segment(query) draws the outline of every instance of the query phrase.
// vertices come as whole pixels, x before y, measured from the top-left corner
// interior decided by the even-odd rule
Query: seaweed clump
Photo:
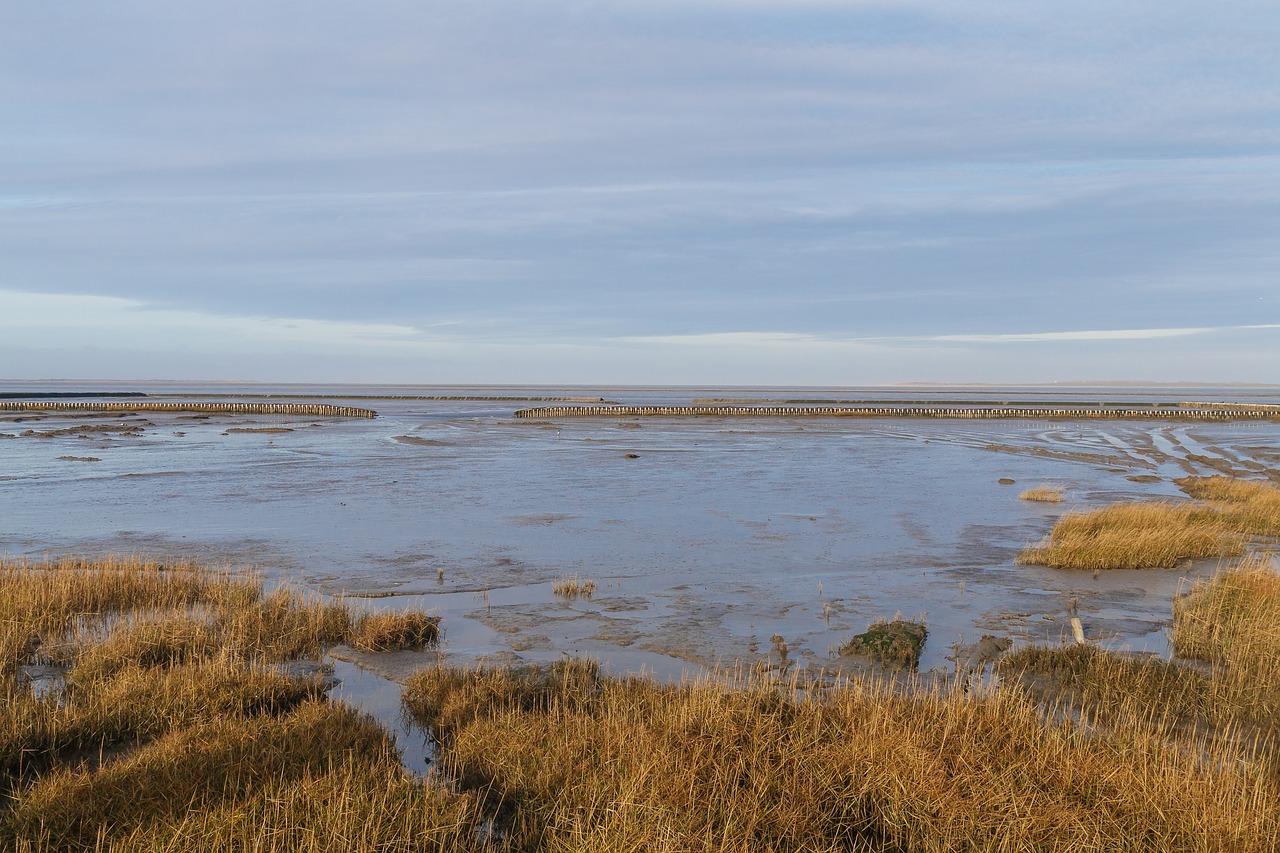
[[[866,632],[856,635],[838,649],[841,655],[863,657],[879,664],[907,668],[914,671],[917,667],[921,651],[927,637],[927,626],[923,623],[896,618],[890,621],[879,621],[869,626]]]

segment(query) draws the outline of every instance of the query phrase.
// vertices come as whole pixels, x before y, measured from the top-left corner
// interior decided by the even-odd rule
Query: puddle
[[[405,770],[417,776],[425,776],[438,757],[434,742],[426,730],[412,721],[403,713],[401,699],[402,686],[396,682],[364,669],[353,663],[328,656],[325,662],[332,666],[337,684],[329,696],[376,718],[393,738]]]
[[[48,665],[25,665],[18,668],[18,675],[19,683],[24,685],[38,699],[45,700],[62,696],[64,687],[66,671],[64,667]]]

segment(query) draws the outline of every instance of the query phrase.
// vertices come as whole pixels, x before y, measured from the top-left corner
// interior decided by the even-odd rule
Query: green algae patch
[[[881,621],[872,624],[865,633],[856,635],[840,647],[840,655],[863,657],[880,664],[908,668],[915,671],[928,632],[927,627],[921,622],[896,619],[888,622]]]

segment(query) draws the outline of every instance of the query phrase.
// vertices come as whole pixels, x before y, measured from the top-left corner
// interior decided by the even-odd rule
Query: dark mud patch
[[[409,435],[393,436],[393,440],[402,444],[416,446],[441,447],[447,447],[454,446],[449,442],[434,439],[430,439]]]
[[[98,462],[102,461],[99,457],[87,456],[83,457],[67,455],[56,457],[60,461],[87,462]]]
[[[1007,637],[998,637],[991,635],[982,635],[978,641],[966,644],[957,642],[954,646],[954,654],[947,658],[953,661],[959,671],[982,669],[995,663],[1012,645],[1012,640]]]
[[[913,670],[917,668],[921,652],[928,634],[927,628],[923,623],[899,619],[886,622],[872,623],[866,632],[856,635],[840,647],[839,652],[842,656],[861,657],[882,665],[901,667]]]
[[[293,428],[285,427],[236,427],[227,429],[222,433],[225,435],[236,433],[247,434],[276,434],[294,432]]]
[[[549,513],[536,513],[507,517],[507,521],[526,526],[539,526],[577,519],[581,517],[572,514],[547,512]]]
[[[1000,477],[997,482],[1002,485],[1011,485],[1016,484],[1016,480],[1012,478],[1004,477]]]
[[[1126,479],[1132,482],[1143,484],[1161,482],[1162,478],[1155,475],[1144,474],[1142,475],[1136,475],[1128,476]]]

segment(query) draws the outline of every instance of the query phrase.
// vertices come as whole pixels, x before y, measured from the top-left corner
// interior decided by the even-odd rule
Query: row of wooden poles
[[[1246,408],[1197,408],[1193,409],[1009,407],[961,407],[945,405],[927,406],[833,407],[749,406],[564,406],[523,409],[513,413],[516,418],[611,417],[625,416],[716,417],[842,417],[947,418],[968,419],[1040,419],[1047,418],[1123,420],[1128,419],[1214,421],[1280,419],[1279,412]]]
[[[32,401],[0,401],[0,411],[37,412],[143,412],[231,414],[374,418],[378,413],[369,409],[325,404],[303,403],[188,402],[150,402]]]

